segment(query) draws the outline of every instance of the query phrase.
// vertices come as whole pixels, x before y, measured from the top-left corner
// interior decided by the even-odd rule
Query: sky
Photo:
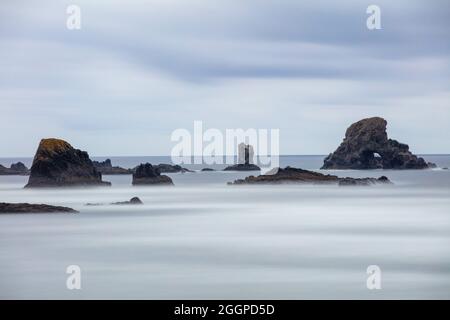
[[[33,156],[41,138],[52,137],[61,138],[94,156],[169,155],[175,144],[170,138],[173,131],[182,128],[193,131],[194,121],[202,121],[205,129],[280,129],[280,154],[328,154],[336,149],[350,124],[365,117],[380,116],[388,120],[388,136],[410,145],[414,153],[450,153],[450,3],[445,0],[358,1],[236,0],[107,0],[36,1],[24,0],[1,0],[0,8],[0,157]],[[66,8],[73,3],[81,8],[81,30],[68,30]],[[381,8],[381,30],[368,30],[366,8],[373,3]]]

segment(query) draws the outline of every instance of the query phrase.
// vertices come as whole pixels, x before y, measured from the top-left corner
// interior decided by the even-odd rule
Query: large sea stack
[[[135,168],[135,172],[133,174],[132,184],[135,185],[173,185],[172,179],[166,175],[162,175],[157,167],[153,166],[149,163],[141,164]]]
[[[347,130],[343,141],[336,151],[324,159],[324,164],[322,169],[424,169],[434,166],[434,164],[428,163],[422,158],[416,156],[409,151],[409,146],[395,140],[389,139],[386,131],[387,121],[379,117],[374,117],[361,120],[351,125]]]
[[[46,187],[86,186],[110,185],[110,183],[102,181],[102,177],[101,173],[97,171],[89,157],[88,153],[74,148],[68,142],[58,139],[42,139],[40,143],[34,158],[28,183],[25,188]]]

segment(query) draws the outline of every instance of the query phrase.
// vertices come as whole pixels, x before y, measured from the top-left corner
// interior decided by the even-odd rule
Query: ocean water
[[[430,170],[412,170],[326,171],[332,174],[355,177],[387,175],[395,184],[391,186],[351,187],[299,185],[261,186],[227,186],[226,182],[245,177],[250,173],[219,171],[169,174],[175,183],[175,187],[131,187],[131,176],[103,176],[114,185],[109,188],[24,190],[27,176],[0,176],[0,202],[30,202],[69,206],[81,212],[77,214],[0,215],[0,298],[69,299],[305,299],[313,298],[336,299],[450,299],[450,170],[434,169]],[[280,164],[316,170],[322,165],[323,156],[282,156]],[[133,167],[141,162],[162,163],[170,162],[168,157],[111,157],[114,165]],[[81,267],[81,290],[68,290],[66,269],[70,264]],[[368,290],[366,268],[376,264],[381,270],[381,290]],[[136,195],[145,203],[141,206],[112,206],[107,203],[127,200]],[[450,155],[424,156],[441,167],[450,167]],[[0,159],[0,164],[7,165],[20,160],[29,165],[32,159]],[[105,206],[85,206],[86,203],[105,203]],[[206,166],[192,165],[188,168],[199,169]]]

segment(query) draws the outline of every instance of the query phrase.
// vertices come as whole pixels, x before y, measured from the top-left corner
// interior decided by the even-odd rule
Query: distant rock
[[[409,151],[409,146],[401,143],[395,140],[389,139],[386,131],[387,121],[379,116],[361,120],[351,125],[347,130],[343,141],[336,151],[324,159],[324,164],[322,169],[423,169],[432,167],[435,164],[426,163],[424,159],[416,156]]]
[[[332,175],[327,175],[312,171],[297,168],[288,167],[284,168],[278,168],[270,174],[256,176],[251,176],[241,179],[236,180],[232,183],[227,183],[232,185],[255,184],[287,184],[291,183],[318,184],[337,184],[343,186],[347,185],[361,186],[377,184],[389,184],[391,183],[387,177],[383,176],[377,179],[375,178],[342,178]]]
[[[58,139],[42,139],[40,143],[34,158],[28,183],[25,188],[48,187],[85,186],[101,186],[110,185],[110,183],[102,181],[102,174],[96,170],[87,152],[75,149],[66,141]]]
[[[71,208],[60,206],[55,206],[43,204],[16,203],[0,203],[0,214],[11,213],[77,213],[77,211]]]
[[[180,173],[190,172],[194,172],[186,168],[181,167],[180,165],[163,164],[159,164],[155,166],[154,167],[159,170],[160,173],[175,173],[182,172]]]
[[[153,166],[149,163],[145,163],[147,164],[142,164],[138,166],[133,174],[133,178],[132,183],[134,185],[173,185],[172,179],[165,175],[161,175],[159,169]]]
[[[0,175],[29,175],[30,172],[28,168],[21,162],[19,162],[11,164],[10,168],[7,168],[2,165],[0,165]]]
[[[133,197],[129,201],[117,202],[111,204],[113,205],[136,205],[143,204],[143,202],[137,197]]]
[[[214,169],[210,168],[203,168],[200,170],[204,172],[209,171],[216,171]]]
[[[106,159],[105,161],[101,162],[97,161],[93,161],[93,164],[97,170],[99,172],[104,175],[118,175],[127,174],[131,174],[134,172],[130,169],[126,169],[118,166],[112,166],[112,163],[110,159]]]
[[[224,171],[259,171],[262,169],[256,165],[251,162],[253,162],[254,154],[253,148],[251,145],[247,145],[243,143],[242,142],[239,146],[238,160],[238,164],[233,165],[225,168]]]
[[[448,170],[448,167],[443,167],[445,168],[441,168],[444,170]]]

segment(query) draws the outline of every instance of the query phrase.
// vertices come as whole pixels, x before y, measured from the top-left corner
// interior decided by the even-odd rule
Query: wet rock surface
[[[383,176],[379,178],[348,178],[350,177],[343,178],[333,175],[324,174],[312,171],[297,168],[287,167],[285,168],[278,168],[269,174],[257,176],[250,176],[243,179],[239,179],[227,184],[233,185],[256,184],[288,184],[292,183],[317,184],[337,184],[343,186],[365,186],[377,184],[389,184],[391,183],[387,177]]]
[[[18,203],[0,203],[0,214],[16,213],[77,213],[77,211],[71,208],[60,206],[55,206],[44,204],[40,204]]]
[[[379,117],[374,117],[361,120],[351,125],[347,130],[343,141],[336,151],[325,158],[322,169],[425,169],[435,166],[434,164],[425,162],[423,158],[418,157],[409,151],[409,146],[395,140],[389,139],[386,131],[387,121]]]
[[[110,183],[102,181],[102,177],[101,173],[97,171],[89,157],[88,153],[74,148],[64,140],[56,139],[43,139],[40,143],[32,164],[29,180],[25,188],[48,187],[85,186],[101,186],[110,185]]]
[[[132,183],[134,185],[173,185],[172,179],[165,175],[161,175],[159,169],[153,166],[149,163],[145,163],[147,164],[142,164],[138,166],[133,174],[133,178]]]

